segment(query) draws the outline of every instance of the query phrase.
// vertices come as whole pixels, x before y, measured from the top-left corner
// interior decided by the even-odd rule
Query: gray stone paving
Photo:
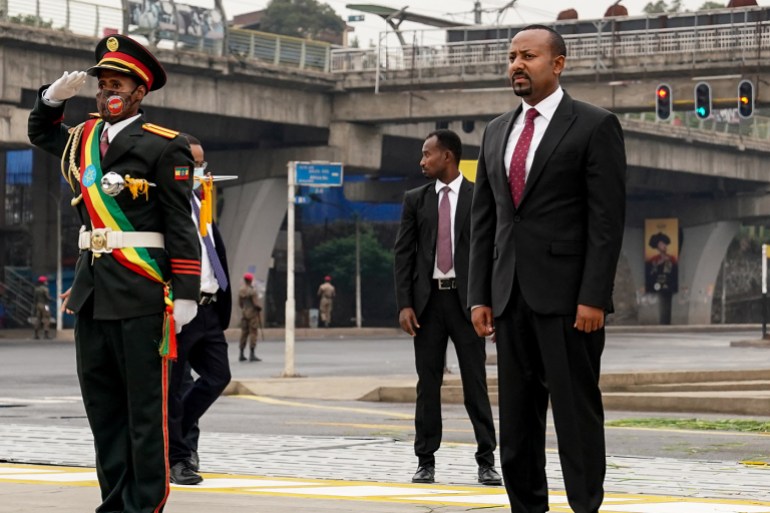
[[[206,431],[200,441],[201,464],[203,472],[257,475],[262,476],[374,481],[399,483],[408,482],[414,470],[413,444],[387,438],[323,437],[212,433]],[[610,457],[605,485],[607,492],[721,499],[733,499],[770,501],[770,468],[747,466],[732,462],[679,460],[668,458]],[[0,426],[0,461],[23,463],[92,467],[94,458],[91,432],[86,428],[47,427],[9,424]],[[441,484],[476,485],[476,468],[473,456],[475,448],[469,445],[445,444],[437,454],[437,482]],[[557,454],[547,453],[548,482],[552,489],[563,489]]]

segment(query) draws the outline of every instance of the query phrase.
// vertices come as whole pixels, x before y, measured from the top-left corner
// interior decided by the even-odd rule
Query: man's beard
[[[528,77],[519,75],[517,76],[511,76],[511,82],[512,88],[517,96],[528,96],[532,94],[532,84]],[[515,82],[516,78],[527,78],[527,84],[516,84]]]

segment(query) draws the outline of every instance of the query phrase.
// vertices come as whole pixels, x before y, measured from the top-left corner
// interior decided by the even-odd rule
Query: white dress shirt
[[[435,188],[438,198],[439,205],[444,194],[441,190],[446,186],[450,186],[449,196],[451,215],[451,238],[453,261],[454,264],[455,240],[455,219],[460,187],[463,178],[461,174],[449,184],[445,184],[438,179],[435,183]],[[438,269],[437,260],[438,255],[436,251],[436,256],[434,259],[433,279],[444,278],[452,278],[456,277],[454,266],[446,274]],[[438,217],[438,208],[437,215]]]
[[[505,148],[504,160],[506,175],[510,175],[510,164],[516,144],[523,130],[527,111],[531,108],[536,108],[539,114],[534,120],[534,132],[527,156],[525,166],[526,171],[525,178],[525,182],[528,177],[534,158],[535,153],[552,118],[564,95],[563,89],[559,86],[553,93],[541,101],[535,106],[530,106],[526,102],[522,102],[522,112],[516,118]]]
[[[142,115],[138,114],[136,115],[113,124],[105,122],[104,130],[106,130],[108,135],[108,142],[111,143],[114,139],[124,128],[137,119]]]

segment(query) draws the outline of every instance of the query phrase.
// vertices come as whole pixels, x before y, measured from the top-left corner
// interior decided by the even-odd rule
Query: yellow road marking
[[[438,485],[330,480],[307,478],[284,478],[206,473],[203,486],[173,486],[172,498],[174,493],[209,493],[248,496],[263,496],[377,502],[383,502],[487,508],[507,507],[507,497],[503,488],[474,486]],[[601,513],[645,513],[683,511],[706,511],[718,513],[770,513],[770,502],[746,500],[711,499],[649,495],[608,493]],[[97,486],[94,469],[52,466],[0,464],[0,485],[4,482],[22,484],[68,486]],[[549,496],[551,510],[557,513],[571,512],[564,491],[550,491]],[[78,474],[82,474],[82,480],[78,480]]]

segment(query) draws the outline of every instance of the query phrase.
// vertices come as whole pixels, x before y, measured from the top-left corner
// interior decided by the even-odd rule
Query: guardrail
[[[212,38],[169,30],[150,30],[129,23],[129,14],[123,10],[123,0],[104,0],[100,2],[85,0],[0,0],[0,20],[31,26],[63,31],[98,38],[115,32],[144,37],[150,44],[163,48],[194,51],[218,55],[231,55],[239,58],[252,59],[278,66],[326,72],[330,71],[330,58],[332,45],[328,43],[244,29],[225,29],[224,38]]]
[[[700,55],[716,52],[729,52],[730,58],[737,60],[750,54],[756,57],[756,51],[770,49],[770,22],[750,22],[733,24],[650,30],[602,32],[564,36],[569,60],[589,60],[589,66],[598,69],[608,68],[614,59],[627,58],[648,58],[663,54],[677,54],[697,62]],[[331,72],[336,73],[367,72],[380,72],[458,67],[462,73],[464,69],[480,65],[506,65],[509,43],[508,39],[487,40],[444,43],[397,45],[382,45],[378,48],[360,49],[332,49]],[[412,37],[405,40],[421,40],[423,37]],[[436,34],[436,30],[422,31]]]

